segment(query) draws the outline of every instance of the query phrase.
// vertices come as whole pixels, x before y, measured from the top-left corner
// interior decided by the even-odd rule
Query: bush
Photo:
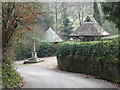
[[[101,41],[108,40],[118,39],[120,36],[120,35],[111,35],[113,36],[109,36],[103,37],[100,39]]]
[[[56,55],[56,46],[54,44],[50,43],[40,43],[39,48],[38,46],[37,53],[38,55],[36,56],[40,57],[44,57]]]
[[[1,61],[0,64],[0,89],[2,89],[2,72]]]
[[[58,67],[62,70],[70,71],[74,72],[78,72],[87,74],[96,76],[106,80],[112,81],[118,83],[119,83],[120,79],[120,70],[119,72],[120,67],[119,66],[120,62],[118,58],[119,58],[118,49],[118,42],[116,38],[115,40],[105,41],[101,41],[83,42],[70,42],[62,43],[58,46],[57,53]]]
[[[32,50],[30,49],[32,48],[22,42],[19,42],[15,44],[14,43],[13,48],[16,60],[17,59],[18,60],[22,60],[28,58],[30,58],[32,56],[31,53]]]
[[[17,88],[15,87],[19,86],[21,80],[20,76],[16,71],[14,68],[12,61],[13,60],[7,59],[6,58],[2,64],[2,87],[5,88]]]

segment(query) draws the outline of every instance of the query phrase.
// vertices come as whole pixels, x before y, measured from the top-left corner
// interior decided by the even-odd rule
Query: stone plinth
[[[25,60],[23,64],[33,63],[37,63],[43,61],[44,61],[44,60],[37,57],[37,52],[33,51],[35,52],[32,52],[32,57],[27,60]]]

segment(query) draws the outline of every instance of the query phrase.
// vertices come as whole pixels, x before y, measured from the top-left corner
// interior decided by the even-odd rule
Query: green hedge
[[[96,76],[101,78],[107,80],[118,83],[120,83],[120,77],[119,77],[120,72],[119,69],[120,71],[119,63],[120,65],[118,50],[118,43],[117,39],[115,40],[105,41],[101,41],[83,42],[68,42],[59,44],[57,52],[58,67],[62,70],[66,70],[67,71],[83,73]]]
[[[43,42],[42,44],[41,42],[37,50],[37,56],[40,57],[44,57],[56,55],[56,45],[52,43],[47,43]]]
[[[30,58],[32,55],[31,54],[33,50],[33,49],[34,48],[29,45],[25,44],[21,42],[17,42],[19,43],[14,44],[13,48],[15,53],[14,54],[16,59],[18,60],[22,60],[28,58]],[[36,48],[38,58],[39,57],[44,57],[56,55],[56,45],[52,43],[39,43],[41,44],[35,46],[38,46]]]

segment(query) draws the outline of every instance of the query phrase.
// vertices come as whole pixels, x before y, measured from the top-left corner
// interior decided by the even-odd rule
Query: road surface
[[[49,58],[44,58],[45,61],[43,62],[38,63],[34,64],[29,64],[23,65],[22,63],[23,61],[16,62],[16,67],[18,72],[20,73],[23,78],[24,84],[23,88],[113,88],[117,87],[111,84],[106,82],[105,82],[101,80],[99,80],[92,78],[86,78],[84,75],[78,74],[67,72],[61,71],[56,69],[57,65],[57,62],[56,57],[47,57]]]

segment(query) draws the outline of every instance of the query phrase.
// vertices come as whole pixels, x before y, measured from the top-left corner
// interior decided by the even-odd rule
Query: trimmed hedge
[[[120,35],[111,35],[113,36],[109,36],[103,37],[100,39],[101,41],[108,40],[118,39],[120,36]]]
[[[68,42],[59,44],[57,52],[57,56],[58,64],[59,69],[67,71],[76,72],[87,74],[99,77],[103,79],[118,83],[120,83],[120,68],[119,66],[120,62],[118,58],[119,58],[118,45],[118,39],[114,39],[116,40],[105,41],[101,41],[83,42]]]
[[[15,44],[13,48],[15,53],[13,54],[15,54],[15,58],[18,60],[22,60],[28,58],[29,58],[33,55],[31,54],[33,50],[33,47],[28,46],[28,45],[21,42],[17,42],[19,43]],[[56,55],[56,45],[51,43],[41,42],[43,43],[38,44],[40,45],[36,45],[37,47],[36,46],[37,56],[40,57],[44,57]]]
[[[42,44],[41,42],[37,50],[37,52],[38,55],[36,56],[40,57],[44,57],[56,55],[56,45],[55,45],[51,43],[42,42]]]

